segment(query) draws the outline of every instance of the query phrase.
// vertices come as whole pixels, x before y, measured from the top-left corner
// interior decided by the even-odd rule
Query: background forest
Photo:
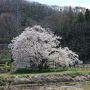
[[[49,6],[45,5],[35,2],[30,2],[23,0],[0,0],[0,63],[5,63],[7,58],[8,57],[10,56],[9,53],[5,52],[7,51],[7,46],[13,38],[14,37],[20,34],[25,27],[32,26],[36,24],[38,25],[38,24],[42,26],[43,27],[47,27],[51,29],[55,34],[62,37],[61,43],[62,47],[68,46],[69,48],[75,52],[80,56],[80,60],[83,60],[84,62],[85,63],[89,61],[90,59],[90,13],[89,9],[84,8],[80,7],[72,7],[64,6],[66,7],[54,6]],[[5,62],[3,60],[3,56],[4,56]]]

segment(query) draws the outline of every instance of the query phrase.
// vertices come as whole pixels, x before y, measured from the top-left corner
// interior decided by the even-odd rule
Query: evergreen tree
[[[82,12],[81,11],[78,15],[78,22],[81,23],[85,21],[85,18]]]
[[[86,9],[85,16],[86,21],[90,21],[90,13],[89,9]]]

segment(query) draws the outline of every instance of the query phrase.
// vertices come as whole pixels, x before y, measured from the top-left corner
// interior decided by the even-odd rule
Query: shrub
[[[50,72],[50,69],[41,69],[41,70],[37,68],[28,69],[26,68],[27,69],[23,68],[25,69],[18,69],[13,73],[39,73]]]
[[[10,71],[10,66],[5,65],[1,65],[3,66],[0,66],[0,73],[5,73]]]

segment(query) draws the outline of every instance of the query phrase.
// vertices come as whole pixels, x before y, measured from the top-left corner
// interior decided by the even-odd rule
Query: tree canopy
[[[41,68],[39,69],[48,68],[61,67],[65,67],[72,66],[76,64],[79,64],[80,63],[79,56],[75,53],[68,49],[70,48],[66,47],[63,47],[65,48],[59,47],[58,46],[60,42],[57,40],[62,39],[58,36],[56,36],[48,29],[42,28],[41,26],[35,25],[36,26],[26,28],[25,31],[23,31],[20,35],[13,39],[11,44],[9,45],[11,49],[12,56],[14,60],[14,64],[16,68]],[[50,61],[51,62],[55,63],[52,65],[50,65]]]

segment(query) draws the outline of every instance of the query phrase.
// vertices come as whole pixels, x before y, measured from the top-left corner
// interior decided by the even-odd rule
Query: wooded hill
[[[69,7],[49,6],[45,5],[35,2],[30,2],[23,0],[1,0],[0,3],[0,44],[6,44],[10,43],[11,39],[19,34],[23,31],[25,27],[32,26],[36,24],[38,24],[44,27],[48,27],[49,28],[57,35],[62,36],[61,45],[64,46],[62,47],[67,46],[78,54],[80,55],[80,59],[84,61],[86,61],[90,60],[90,13],[89,9],[81,8],[82,7],[78,7],[72,8],[74,7]]]

